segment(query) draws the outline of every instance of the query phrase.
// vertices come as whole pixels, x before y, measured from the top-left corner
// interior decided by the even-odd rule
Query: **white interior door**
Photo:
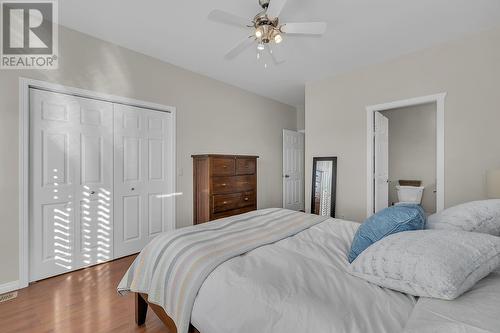
[[[304,210],[305,205],[304,200],[304,141],[305,137],[303,133],[287,130],[283,130],[283,207],[287,209],[296,210]]]
[[[375,123],[374,150],[375,154],[374,159],[374,172],[375,208],[375,212],[377,212],[388,207],[389,197],[389,183],[388,185],[389,176],[389,120],[379,112],[375,112]]]
[[[112,103],[98,101],[61,94],[31,89],[30,96],[30,281],[37,280],[108,260],[112,258],[113,219],[111,205],[113,188],[112,167],[113,140],[112,131]]]
[[[114,244],[115,257],[121,257],[138,252],[154,237],[160,233],[174,228],[174,191],[173,152],[174,132],[172,115],[167,112],[154,111],[136,107],[114,104],[115,149],[114,160],[115,165],[114,180],[115,235]]]

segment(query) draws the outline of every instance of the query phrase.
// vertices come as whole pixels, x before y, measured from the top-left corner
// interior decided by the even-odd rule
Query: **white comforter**
[[[223,263],[210,274],[203,284],[196,299],[192,313],[191,321],[201,333],[276,333],[311,332],[318,333],[337,332],[402,332],[416,302],[414,297],[379,287],[345,273],[348,265],[346,256],[355,232],[360,224],[336,219],[330,219],[294,236],[270,245],[264,246]]]

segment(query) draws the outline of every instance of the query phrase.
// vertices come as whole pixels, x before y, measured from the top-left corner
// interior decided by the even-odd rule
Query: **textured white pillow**
[[[377,285],[417,296],[438,298],[448,300],[454,299],[471,288],[478,281],[485,277],[500,265],[500,237],[484,234],[460,231],[428,230],[410,231],[393,234],[375,243],[362,252],[350,266],[349,270],[352,275],[362,278]]]
[[[475,201],[462,204],[446,209],[439,213],[434,214],[428,217],[426,229],[436,229],[459,230],[491,234],[495,236],[500,236],[500,200],[493,200]]]

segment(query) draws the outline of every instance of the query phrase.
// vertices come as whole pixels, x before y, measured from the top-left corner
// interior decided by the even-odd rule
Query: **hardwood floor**
[[[145,326],[137,327],[134,321],[134,295],[121,296],[117,294],[116,287],[125,272],[135,257],[131,256],[108,263],[103,264],[37,282],[20,291],[17,298],[0,304],[0,332],[5,333],[15,332],[20,333],[28,332],[33,333],[63,333],[140,332],[145,332],[149,333],[158,332],[168,333],[165,327],[152,311],[148,311]]]

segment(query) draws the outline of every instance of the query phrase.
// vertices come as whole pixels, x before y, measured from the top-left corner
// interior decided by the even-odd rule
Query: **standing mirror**
[[[337,157],[315,157],[313,160],[312,187],[311,198],[311,213],[323,216],[328,216],[335,217],[336,184],[337,170]]]

